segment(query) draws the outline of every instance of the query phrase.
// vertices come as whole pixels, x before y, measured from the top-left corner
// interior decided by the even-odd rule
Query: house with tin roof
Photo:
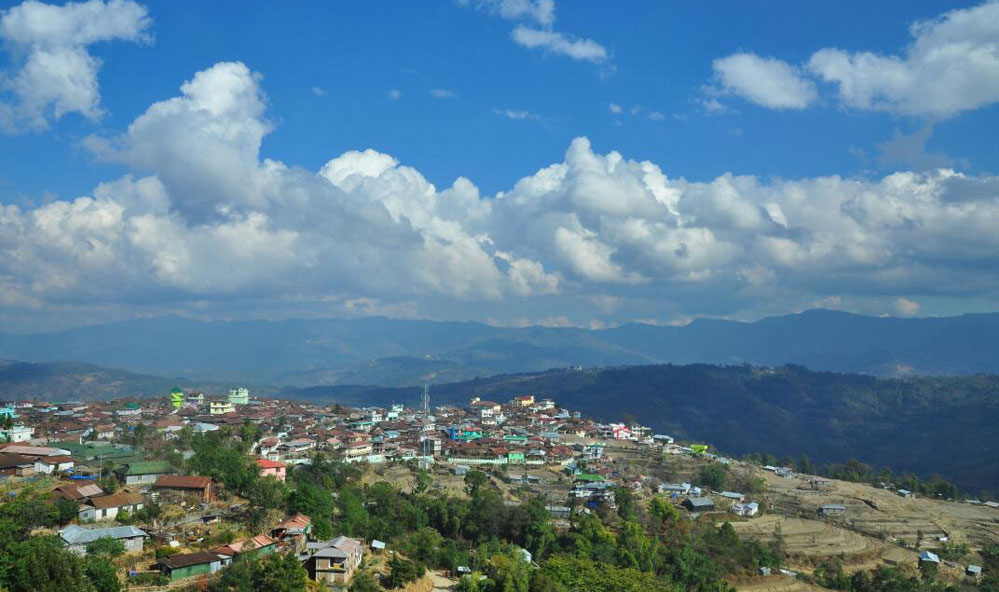
[[[136,486],[149,485],[155,483],[159,477],[176,473],[176,471],[167,461],[145,461],[143,462],[132,462],[125,465],[114,471],[121,481],[127,486]]]
[[[155,491],[171,491],[184,494],[196,494],[201,502],[209,503],[215,500],[215,489],[212,477],[199,476],[160,475],[153,484],[152,487]]]
[[[144,531],[132,525],[106,528],[85,528],[75,525],[71,525],[59,531],[59,537],[68,549],[81,555],[86,554],[86,549],[88,545],[101,539],[106,538],[121,541],[124,545],[127,553],[142,553],[144,541],[149,535]]]
[[[307,544],[307,553],[303,562],[311,580],[325,583],[344,584],[348,583],[361,562],[363,554],[363,549],[361,541],[340,536],[328,541],[311,542]]]
[[[117,493],[89,498],[79,506],[78,518],[83,521],[93,521],[110,520],[116,518],[118,514],[124,511],[132,513],[144,507],[144,498],[139,494],[122,491]]]
[[[715,509],[714,501],[709,498],[689,497],[681,503],[689,511],[693,513],[698,513],[712,511]]]
[[[216,573],[232,561],[232,557],[208,551],[202,551],[195,553],[169,556],[159,560],[155,565],[161,573],[172,581],[196,576]]]

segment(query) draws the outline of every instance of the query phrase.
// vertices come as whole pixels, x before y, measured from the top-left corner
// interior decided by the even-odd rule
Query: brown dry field
[[[732,583],[739,592],[816,592],[825,591],[826,589],[803,582],[791,577],[782,575],[775,576],[754,578],[751,580],[739,580]]]
[[[785,479],[759,469],[759,474],[768,482],[764,501],[775,511],[744,521],[732,521],[733,527],[745,538],[767,542],[773,539],[774,528],[779,522],[784,537],[790,568],[806,572],[824,560],[840,561],[847,572],[872,569],[887,562],[915,571],[919,555],[913,550],[919,530],[923,532],[923,548],[932,549],[939,545],[936,536],[947,535],[953,543],[967,543],[973,552],[958,563],[941,565],[940,572],[944,579],[956,582],[963,578],[962,569],[968,563],[978,563],[981,559],[975,551],[985,544],[999,542],[999,510],[971,504],[921,498],[903,499],[895,493],[866,485],[832,480],[827,488],[819,492],[808,486],[808,478]],[[824,504],[842,504],[847,508],[845,516],[831,519],[817,517],[817,508]],[[807,590],[807,587],[792,588],[774,587],[766,581],[747,586],[739,585],[738,590]],[[902,548],[897,542],[904,542],[910,549]]]
[[[862,484],[830,480],[830,487],[824,491],[811,490],[804,478],[784,479],[765,471],[759,471],[767,481],[768,491],[766,497],[769,504],[783,514],[805,518],[815,518],[818,507],[824,504],[844,504],[847,510],[845,517],[836,519],[836,524],[871,537],[882,538],[886,541],[900,540],[911,546],[915,544],[918,532],[922,531],[925,545],[932,546],[936,536],[947,535],[953,543],[965,543],[974,548],[979,548],[985,544],[999,542],[999,510],[979,505],[922,498],[904,499],[893,492]],[[871,507],[865,500],[873,503],[876,507]]]

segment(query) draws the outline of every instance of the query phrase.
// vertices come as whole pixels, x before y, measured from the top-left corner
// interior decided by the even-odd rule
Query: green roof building
[[[145,485],[154,483],[161,475],[175,474],[176,470],[167,461],[141,461],[139,462],[131,462],[116,470],[119,477],[126,485]]]

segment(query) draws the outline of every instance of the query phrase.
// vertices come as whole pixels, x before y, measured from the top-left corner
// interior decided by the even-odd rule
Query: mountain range
[[[174,316],[141,319],[34,334],[0,334],[0,357],[31,362],[74,361],[157,375],[183,377],[191,380],[301,386],[321,384],[365,384],[391,386],[452,382],[501,373],[534,372],[553,368],[592,367],[669,363],[747,364],[769,366],[796,364],[813,369],[887,376],[918,375],[955,375],[999,372],[999,313],[932,318],[871,317],[829,310],[812,310],[798,314],[772,317],[753,322],[701,319],[684,326],[626,325],[602,330],[539,327],[503,328],[472,322],[448,322],[371,318],[258,321],[204,321]]]
[[[96,401],[123,398],[141,398],[165,396],[174,386],[189,390],[200,390],[210,394],[222,394],[238,384],[190,380],[181,377],[169,378],[142,374],[77,362],[30,363],[13,360],[0,359],[0,400],[37,400],[50,402],[69,401]],[[264,386],[254,386],[254,395],[267,396],[276,393],[278,388]]]

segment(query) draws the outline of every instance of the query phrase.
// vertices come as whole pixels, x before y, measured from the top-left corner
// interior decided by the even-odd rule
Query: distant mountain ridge
[[[473,322],[443,322],[379,318],[211,322],[173,316],[144,319],[28,335],[0,334],[0,357],[36,362],[72,360],[138,372],[206,380],[306,386],[314,384],[375,384],[392,386],[456,381],[500,373],[527,372],[571,366],[594,367],[664,363],[685,364],[693,363],[774,365],[797,364],[814,369],[888,376],[909,374],[950,375],[999,372],[999,313],[935,318],[879,318],[825,310],[813,310],[798,314],[766,318],[752,323],[702,319],[681,327],[630,324],[603,330],[534,327],[500,328]]]
[[[0,401],[33,400],[49,402],[66,401],[92,401],[134,397],[141,398],[164,396],[175,386],[191,390],[202,390],[210,394],[224,394],[233,384],[193,381],[182,378],[168,378],[146,375],[76,362],[32,363],[0,359]],[[274,394],[278,389],[271,387],[255,387],[255,394],[265,396]]]

